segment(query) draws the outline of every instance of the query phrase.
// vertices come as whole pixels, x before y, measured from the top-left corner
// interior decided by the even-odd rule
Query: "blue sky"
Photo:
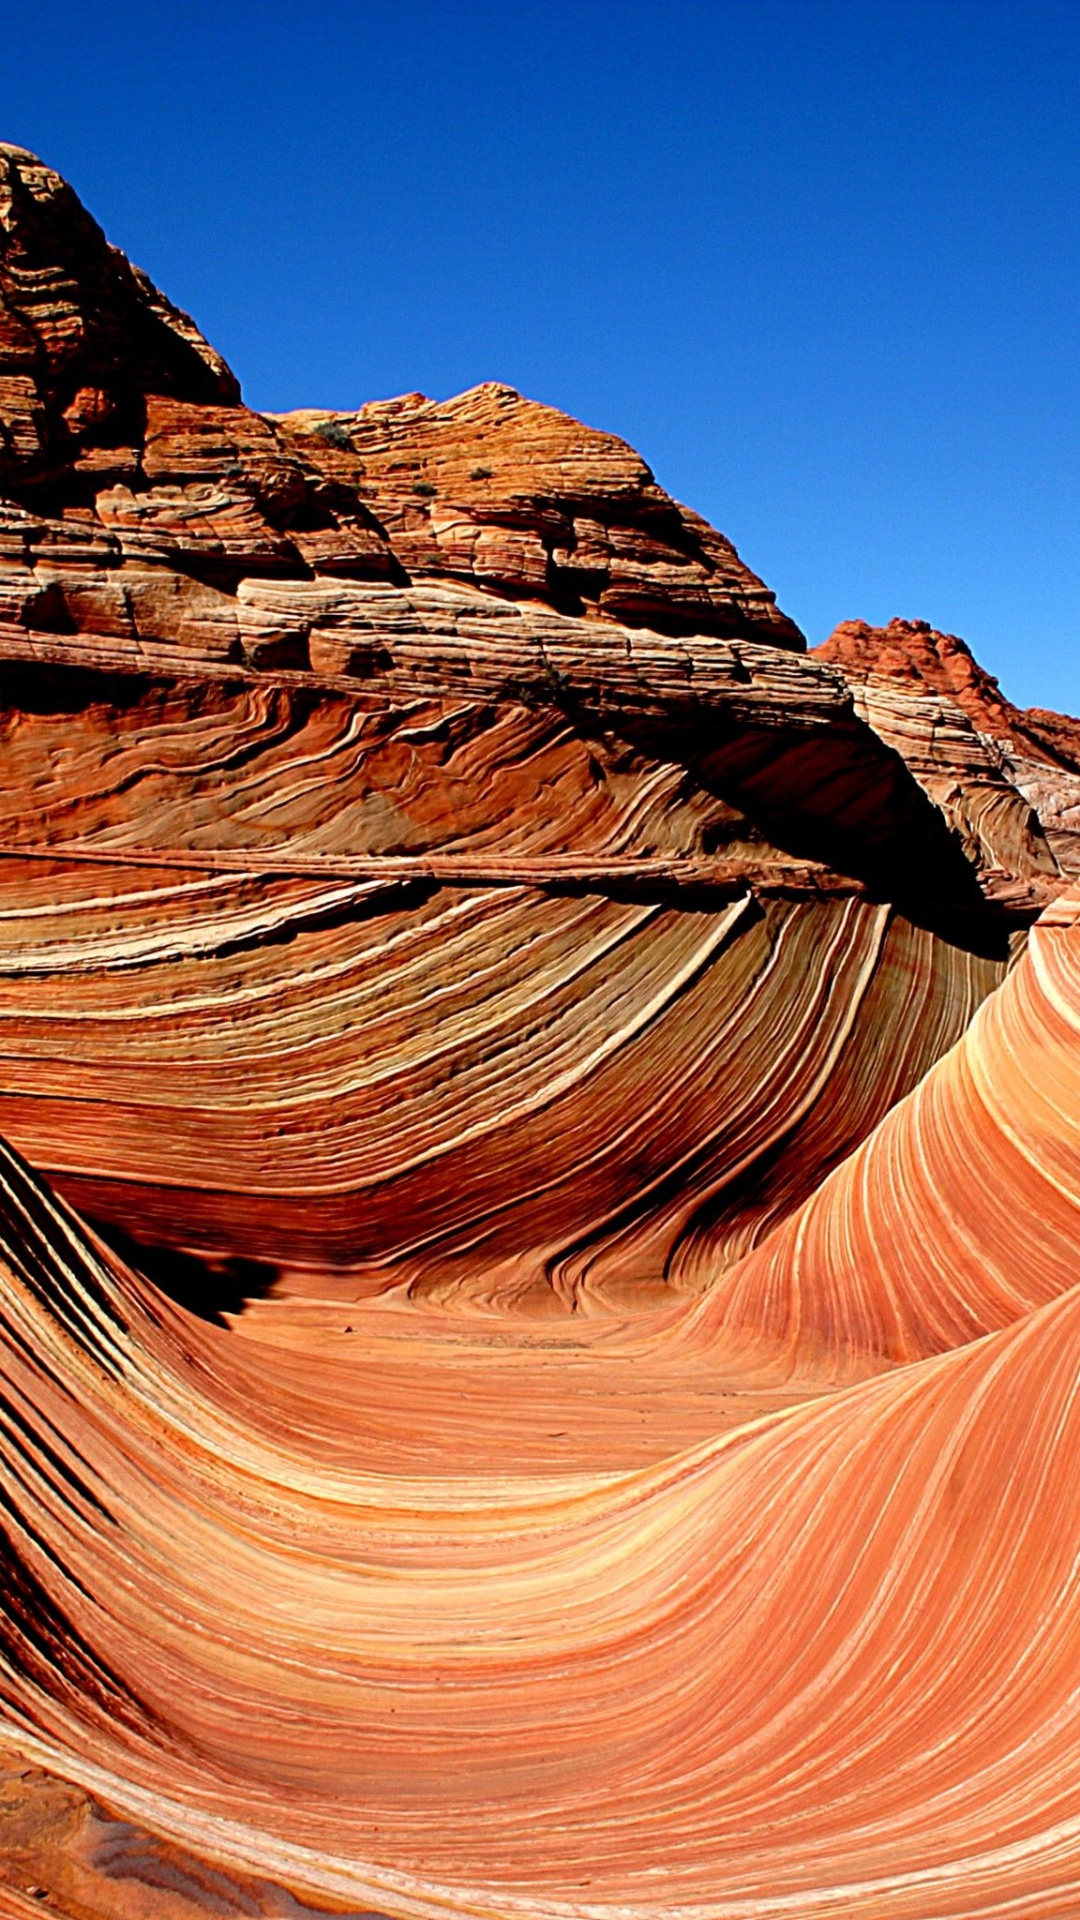
[[[254,407],[339,406],[418,388],[439,398],[493,377],[631,439],[669,489],[720,525],[815,642],[842,618],[922,617],[965,636],[1015,700],[1080,710],[1080,9],[1074,4],[844,4],[839,0],[575,0],[278,4],[280,0],[58,0],[5,11],[0,136],[30,146],[68,176],[112,237],[192,313],[233,364]]]

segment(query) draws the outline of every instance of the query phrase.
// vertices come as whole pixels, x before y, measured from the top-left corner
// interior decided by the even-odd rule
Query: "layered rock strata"
[[[1078,1134],[1080,725],[1011,707],[960,642],[918,623],[842,627],[815,655],[726,539],[665,494],[630,447],[494,384],[440,404],[416,394],[342,413],[255,414],[197,328],[114,250],[59,177],[17,148],[0,148],[0,1487],[0,1911],[100,1920],[249,1915],[842,1916],[889,1920],[1072,1912],[1080,1889],[1076,1440]]]
[[[108,1230],[212,1263],[260,1262],[296,1287],[400,1286],[547,1302],[705,1285],[709,1273],[800,1198],[957,1036],[1058,873],[1053,860],[997,911],[933,797],[862,716],[843,674],[800,653],[801,637],[726,541],[669,500],[626,445],[494,387],[441,406],[412,397],[343,416],[250,414],[220,359],[74,207],[70,190],[29,157],[7,149],[3,297],[43,426],[33,449],[11,432],[0,583],[0,654],[8,658],[1,830],[7,931],[0,1129]]]
[[[882,629],[858,621],[839,626],[813,657],[838,667],[854,695],[858,714],[902,757],[948,821],[979,874],[983,890],[998,900],[1044,899],[1057,874],[1080,872],[1080,722],[1039,709],[1020,710],[1002,696],[996,681],[977,664],[963,639],[935,631],[926,622],[897,620]]]
[[[393,1912],[632,1913],[942,1915],[1066,1912],[1079,1878],[1076,1557],[1077,1294],[1057,1255],[1064,1213],[1080,1209],[1075,1094],[1080,981],[1075,894],[1047,922],[970,1043],[960,1042],[911,1106],[925,1123],[933,1098],[968,1102],[972,1054],[999,1068],[1017,1016],[1030,1026],[1030,1090],[1009,1109],[1023,1146],[996,1165],[1004,1210],[1026,1217],[1044,1305],[1016,1292],[992,1334],[912,1365],[883,1354],[875,1321],[892,1310],[888,1277],[872,1275],[851,1337],[876,1375],[838,1395],[813,1398],[822,1352],[820,1323],[806,1314],[788,1341],[788,1379],[801,1382],[804,1402],[632,1472],[520,1473],[503,1457],[497,1473],[404,1476],[390,1454],[365,1471],[355,1448],[360,1382],[341,1395],[309,1377],[310,1421],[251,1394],[244,1341],[183,1316],[97,1246],[14,1158],[4,1160],[3,1373],[11,1419],[4,1478],[13,1524],[2,1673],[11,1733],[30,1763],[64,1774],[133,1822],[233,1862],[233,1873],[291,1883],[308,1901]],[[604,1343],[611,1382],[642,1370],[648,1350],[692,1374],[695,1351],[752,1392],[756,1361],[725,1337],[709,1304]],[[928,1156],[910,1164],[888,1119],[872,1141],[907,1185],[911,1221],[931,1234],[941,1218]],[[963,1321],[984,1258],[960,1233],[941,1245],[935,1296]],[[848,1237],[842,1179],[822,1194],[836,1246]],[[959,1190],[953,1212],[971,1228],[979,1216]]]

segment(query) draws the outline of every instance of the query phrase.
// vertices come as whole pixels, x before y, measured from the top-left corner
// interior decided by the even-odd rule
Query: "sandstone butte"
[[[108,243],[68,186],[27,152],[0,146],[0,1553],[0,1915],[112,1920],[339,1914],[493,1920],[940,1920],[1080,1913],[1080,722],[1012,706],[959,640],[918,622],[843,626],[814,653],[725,537],[667,496],[628,445],[494,384],[439,403],[415,394],[342,413],[255,414],[202,334]]]

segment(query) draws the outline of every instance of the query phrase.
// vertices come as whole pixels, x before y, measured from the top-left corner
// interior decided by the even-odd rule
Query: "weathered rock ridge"
[[[986,890],[1002,898],[1025,879],[1037,893],[1058,870],[1072,874],[1080,870],[1080,721],[1038,709],[1020,710],[1002,695],[996,681],[977,664],[963,639],[934,631],[926,622],[895,621],[879,630],[858,621],[841,625],[813,656],[838,667],[854,693],[857,711],[905,760],[959,837]]]
[[[1080,1767],[1075,1245],[1080,1214],[1080,722],[1011,706],[960,641],[919,622],[843,626],[814,653],[725,537],[666,495],[626,443],[492,383],[442,403],[414,394],[348,411],[258,415],[200,332],[110,245],[67,185],[28,153],[0,146],[0,1546],[0,1912],[97,1920],[348,1913],[580,1920],[1066,1916],[1080,1897]]]
[[[247,649],[229,598],[244,578],[377,580],[443,577],[629,623],[803,645],[798,631],[722,536],[662,492],[643,461],[624,443],[492,384],[439,406],[416,394],[348,414],[303,413],[272,420],[244,408],[236,379],[194,326],[112,247],[60,177],[17,148],[0,148],[0,479],[25,512],[5,515],[5,553],[41,576],[12,616],[32,630],[65,632],[68,624],[148,644],[181,636],[210,653],[240,660]],[[161,568],[182,567],[156,620],[152,611]],[[277,651],[302,657],[304,644],[286,617]],[[54,569],[78,568],[73,608]],[[267,617],[259,653],[266,654],[274,624]],[[127,573],[143,576],[126,600]]]

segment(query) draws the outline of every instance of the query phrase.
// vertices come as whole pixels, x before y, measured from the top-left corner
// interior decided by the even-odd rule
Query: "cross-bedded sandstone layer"
[[[726,539],[667,496],[628,446],[501,387],[270,418],[246,409],[230,369],[33,156],[0,147],[0,1491],[2,1501],[0,1912],[186,1920],[205,1912],[644,1916],[1070,1914],[1080,1896],[1080,1745],[1071,1686],[1077,1646],[1073,1260],[1078,1214],[1077,722],[1011,708],[959,642],[918,623],[843,627],[815,655]]]
[[[926,1915],[1067,1912],[1080,1870],[1076,1793],[1077,1294],[1059,1245],[1080,1211],[1076,1125],[1080,972],[1075,895],[1047,917],[971,1041],[960,1042],[905,1111],[958,1102],[973,1136],[989,1111],[970,1062],[1006,1072],[1013,1023],[1028,1027],[1027,1080],[1008,1088],[1011,1150],[997,1168],[1003,1211],[1025,1216],[1043,1306],[1018,1294],[995,1311],[998,1331],[912,1365],[883,1352],[877,1323],[892,1299],[887,1269],[873,1275],[846,1344],[870,1377],[821,1397],[831,1358],[817,1314],[804,1313],[785,1341],[784,1382],[797,1403],[632,1471],[523,1471],[516,1458],[432,1475],[383,1446],[364,1459],[359,1408],[373,1379],[319,1365],[301,1379],[302,1331],[283,1370],[292,1399],[276,1404],[266,1346],[191,1320],[100,1249],[14,1158],[5,1162],[4,1374],[9,1416],[6,1476],[17,1512],[19,1578],[9,1586],[3,1671],[14,1737],[30,1763],[67,1775],[129,1823],[165,1830],[174,1846],[223,1856],[241,1876],[290,1882],[311,1901],[406,1912],[662,1913]],[[649,1366],[669,1368],[672,1400],[703,1359],[752,1405],[776,1359],[726,1336],[709,1300],[648,1328],[586,1323],[576,1346],[625,1389]],[[938,1312],[964,1319],[981,1263],[962,1230],[977,1220],[962,1184],[938,1188],[898,1151],[911,1225],[942,1246],[933,1280]],[[414,1392],[453,1391],[435,1367],[422,1320]],[[839,1245],[849,1236],[841,1176],[822,1192]],[[890,1118],[872,1140],[884,1155],[897,1128]],[[958,1231],[940,1241],[944,1202]]]

